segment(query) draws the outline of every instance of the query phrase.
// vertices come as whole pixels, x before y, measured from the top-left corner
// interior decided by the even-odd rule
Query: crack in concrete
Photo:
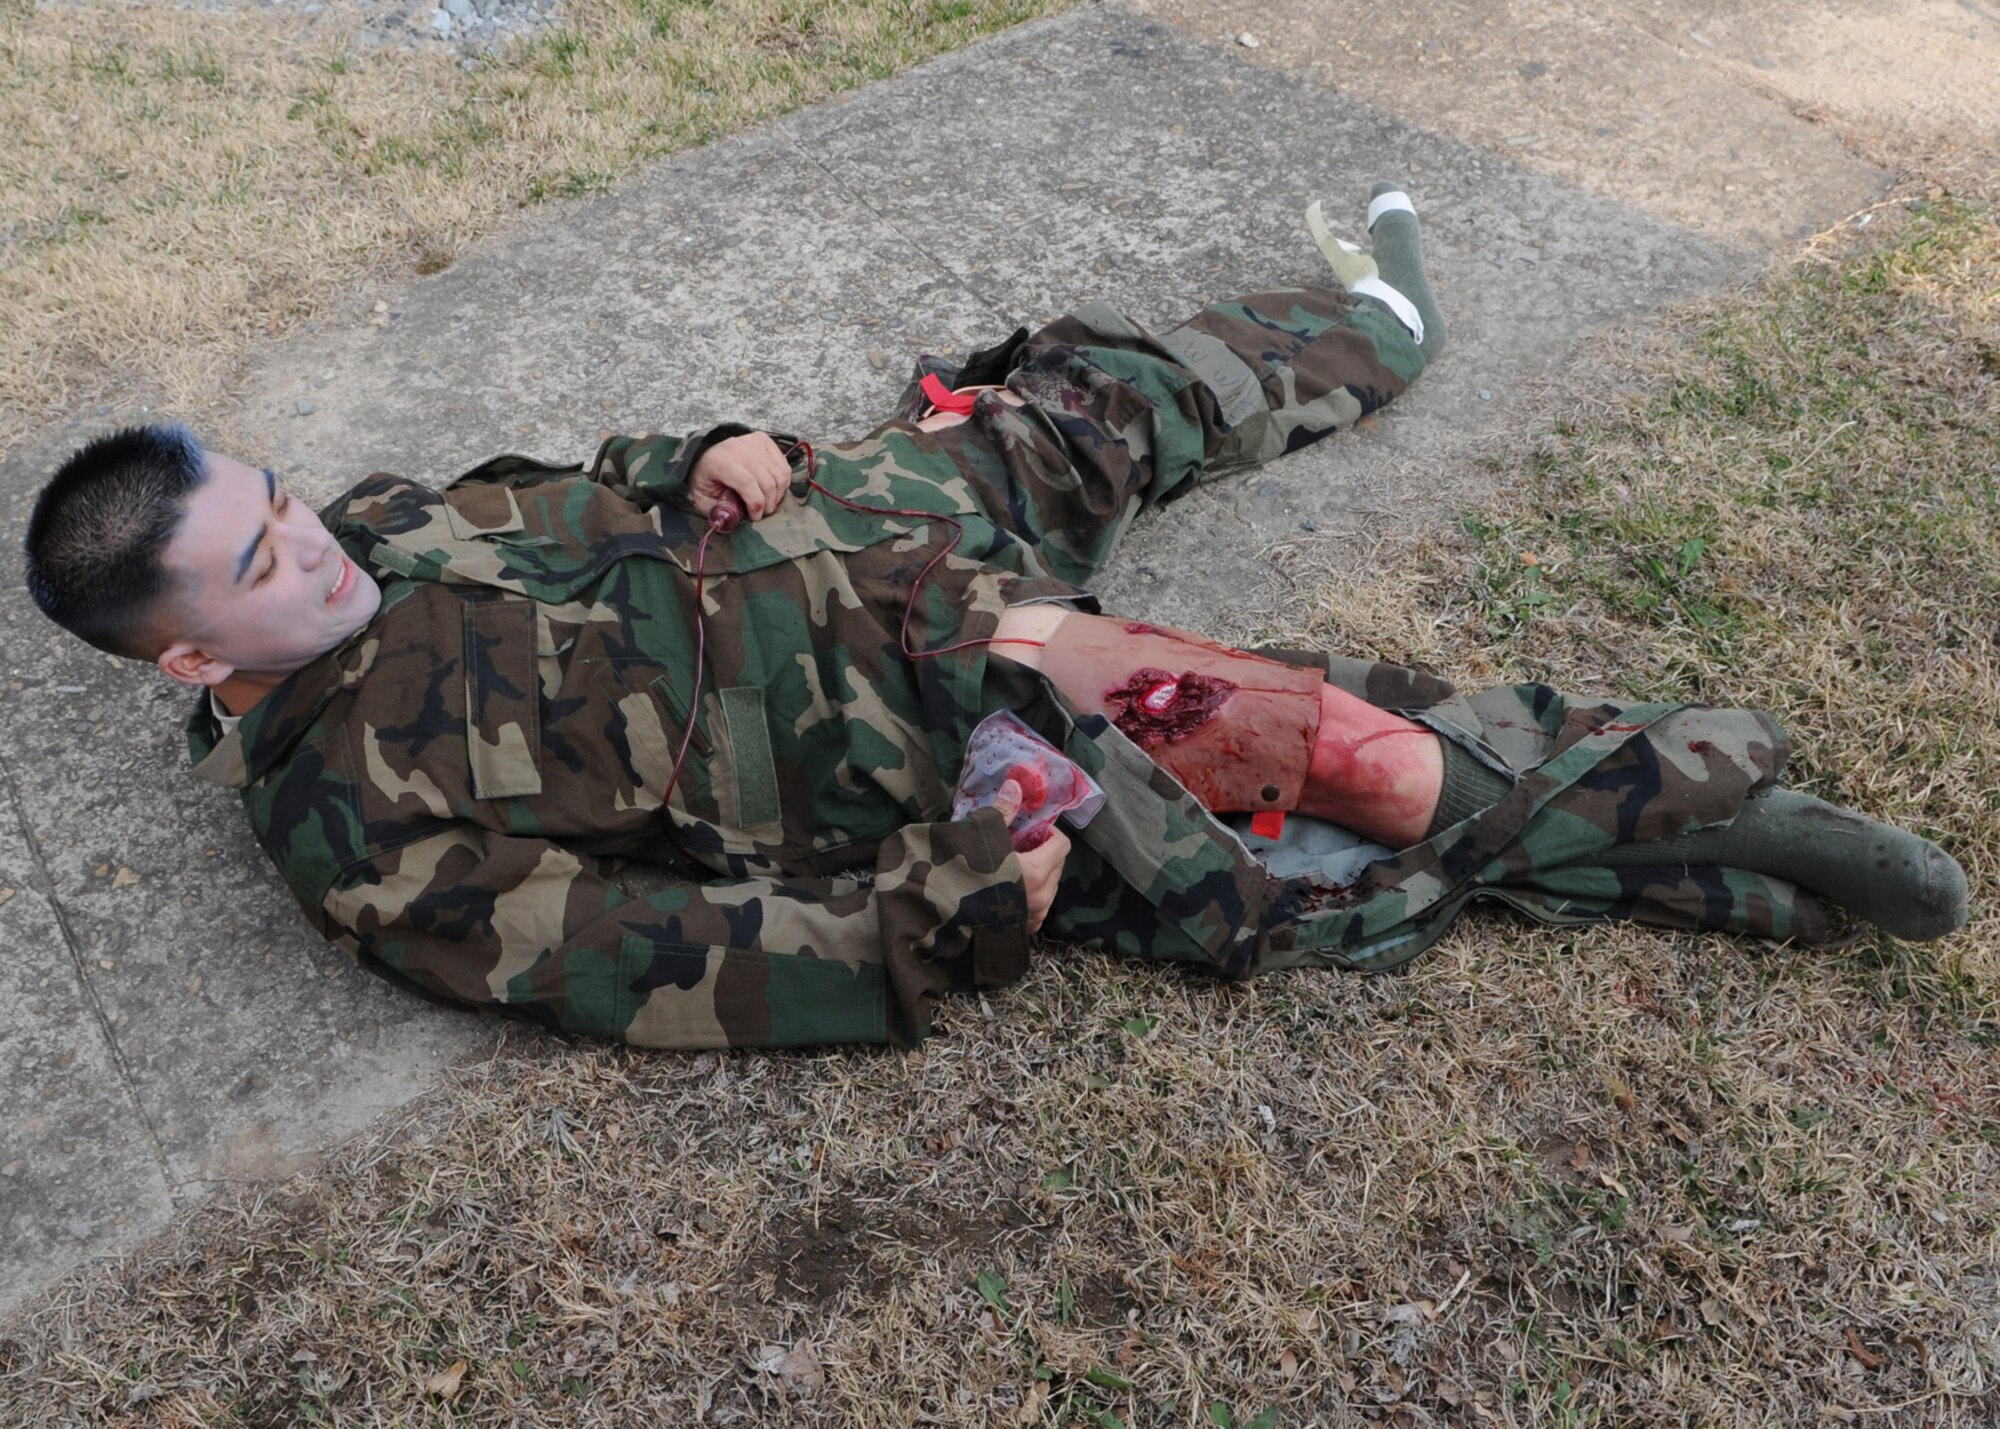
[[[804,161],[824,176],[838,194],[866,212],[884,229],[931,264],[954,285],[974,299],[1003,327],[1012,321],[1002,308],[942,259],[907,234],[860,193],[846,187],[835,172],[804,146],[788,125],[781,122],[775,126]]]
[[[162,1140],[139,1095],[135,1079],[119,1045],[112,1022],[90,980],[81,949],[59,896],[40,841],[29,821],[15,776],[4,753],[0,753],[0,778],[31,858],[38,890],[46,899],[77,974],[81,994],[105,1041],[120,1084],[136,1112],[170,1201],[178,1210],[184,1202]]]
[[[2000,14],[1973,0],[1958,0],[1959,7],[1966,11],[1995,25],[2000,27]]]

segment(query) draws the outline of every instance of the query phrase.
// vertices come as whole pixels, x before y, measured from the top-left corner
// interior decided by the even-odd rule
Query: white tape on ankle
[[[1348,285],[1347,289],[1352,295],[1372,297],[1382,302],[1410,332],[1414,340],[1420,344],[1424,341],[1424,326],[1421,316],[1408,297],[1378,277],[1364,279]]]
[[[1412,202],[1407,194],[1401,191],[1392,191],[1378,196],[1371,201],[1367,210],[1366,225],[1371,230],[1382,215],[1387,212],[1398,211],[1408,212],[1414,217],[1416,213]]]

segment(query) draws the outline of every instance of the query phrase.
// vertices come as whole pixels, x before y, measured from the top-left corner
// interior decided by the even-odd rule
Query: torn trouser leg
[[[1466,903],[1482,897],[1504,902],[1545,922],[1570,923],[1624,919],[1661,926],[1812,940],[1825,935],[1827,918],[1818,902],[1784,880],[1730,867],[1586,869],[1581,862],[1614,845],[1648,842],[1733,819],[1751,793],[1773,784],[1790,751],[1782,729],[1762,711],[1572,700],[1542,685],[1521,685],[1450,698],[1409,714],[1468,752],[1514,774],[1513,789],[1493,805],[1370,867],[1333,898],[1310,882],[1289,881],[1265,910],[1266,939],[1254,969],[1303,963],[1380,970],[1399,965],[1433,942]]]
[[[1231,978],[1292,966],[1391,969],[1430,946],[1469,901],[1490,897],[1550,923],[1622,918],[1654,925],[1811,940],[1825,935],[1825,914],[1818,902],[1783,880],[1729,868],[1586,869],[1579,862],[1613,845],[1654,840],[1726,821],[1782,770],[1789,746],[1775,722],[1760,712],[1668,704],[1618,704],[1574,699],[1540,684],[1504,687],[1465,697],[1430,676],[1378,663],[1315,656],[1330,683],[1426,725],[1513,779],[1511,792],[1487,809],[1341,879],[1272,875],[1240,838],[1148,759],[1106,716],[1068,708],[1045,686],[1037,725],[1112,793],[1107,809],[1077,835],[1047,932],[1149,959],[1182,961]]]
[[[1320,673],[1144,623],[1080,616],[1059,622],[1040,657],[1041,670],[1077,712],[1103,716],[1212,812],[1288,811],[1299,807],[1321,721]]]
[[[1266,462],[1354,424],[1404,392],[1423,370],[1425,360],[1415,341],[1391,313],[1379,304],[1321,290],[1291,288],[1211,304],[1162,339],[1215,394],[1221,431],[1208,452],[1208,470],[1217,471]]]

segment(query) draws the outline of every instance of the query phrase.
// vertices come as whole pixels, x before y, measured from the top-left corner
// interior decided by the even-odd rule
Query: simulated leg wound
[[[1316,671],[1294,667],[1150,624],[1083,616],[1064,619],[1049,638],[1039,664],[1043,672],[1082,712],[1103,715],[1213,812],[1283,812],[1299,807],[1320,726],[1322,676]]]

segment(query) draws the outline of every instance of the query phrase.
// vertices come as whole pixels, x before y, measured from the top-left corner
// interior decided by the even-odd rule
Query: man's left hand
[[[689,497],[697,510],[706,518],[725,490],[736,493],[750,519],[758,519],[777,509],[785,497],[793,473],[778,444],[767,433],[751,432],[718,441],[701,452],[690,475]]]

